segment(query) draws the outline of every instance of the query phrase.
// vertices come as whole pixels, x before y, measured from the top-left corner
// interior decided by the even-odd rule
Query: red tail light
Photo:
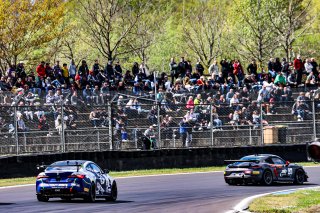
[[[250,170],[245,170],[244,173],[247,174],[251,174],[252,171]]]
[[[43,175],[39,175],[38,174],[37,179],[49,178],[49,176]]]
[[[79,174],[77,175],[71,175],[67,177],[70,178],[75,178],[84,179],[85,177],[85,175],[81,175]]]

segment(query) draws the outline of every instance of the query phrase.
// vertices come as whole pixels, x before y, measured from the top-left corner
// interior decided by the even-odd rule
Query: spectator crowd
[[[160,118],[160,127],[165,139],[180,138],[184,146],[189,146],[192,141],[192,132],[213,128],[220,130],[226,122],[219,118],[226,115],[229,123],[235,130],[244,125],[251,125],[257,129],[261,124],[268,125],[265,115],[276,114],[278,106],[292,107],[291,113],[296,116],[298,122],[308,118],[312,107],[309,101],[312,99],[319,100],[319,93],[318,88],[320,81],[319,68],[315,58],[302,59],[299,55],[292,61],[272,57],[266,65],[267,69],[259,67],[254,59],[245,68],[239,60],[228,60],[224,59],[219,62],[215,60],[209,67],[207,71],[199,60],[194,66],[182,56],[178,63],[172,57],[169,63],[168,71],[155,76],[145,63],[134,63],[130,69],[124,69],[118,61],[109,61],[104,67],[96,59],[90,68],[84,59],[78,67],[72,59],[69,64],[65,63],[61,64],[58,60],[52,65],[43,61],[32,71],[27,72],[22,61],[16,66],[10,66],[8,70],[0,75],[1,106],[18,106],[17,121],[19,131],[29,131],[30,127],[26,127],[25,120],[35,121],[38,130],[49,131],[47,116],[52,116],[55,122],[55,128],[60,134],[62,127],[76,130],[79,109],[88,106],[96,106],[89,114],[88,118],[91,123],[92,127],[107,127],[110,121],[114,127],[114,134],[121,147],[121,141],[127,141],[129,137],[127,132],[128,114],[135,114],[144,116],[149,120],[151,125],[144,133],[152,142],[152,147],[157,148],[156,127]],[[110,119],[107,111],[99,106],[111,101],[115,94],[128,94],[116,96],[116,109],[112,111],[114,117]],[[157,100],[160,107],[159,113],[156,105],[148,108],[141,103],[141,97],[149,97],[149,101]],[[13,124],[6,122],[4,118],[0,117],[0,128],[12,130]],[[179,111],[185,113],[181,120],[177,122],[168,114]],[[305,88],[294,101],[292,88]],[[68,106],[62,112],[61,103]]]

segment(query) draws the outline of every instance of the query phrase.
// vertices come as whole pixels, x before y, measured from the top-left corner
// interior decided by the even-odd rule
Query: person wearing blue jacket
[[[182,121],[180,122],[179,126],[179,130],[180,136],[182,143],[183,147],[187,147],[187,140],[188,132],[187,127],[188,129],[189,125],[185,117],[184,117]]]

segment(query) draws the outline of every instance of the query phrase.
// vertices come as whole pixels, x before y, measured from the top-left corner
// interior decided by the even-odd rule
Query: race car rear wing
[[[259,160],[224,160],[225,163],[232,163],[241,162],[239,163],[244,162],[248,162],[259,163]]]
[[[70,167],[75,166],[77,167],[77,171],[78,173],[79,169],[82,165],[83,164],[78,164],[78,162],[75,163],[77,164],[73,164],[59,165],[45,165],[42,161],[42,164],[41,165],[37,164],[36,166],[37,170],[44,170],[49,167],[56,167],[54,166],[59,167]]]

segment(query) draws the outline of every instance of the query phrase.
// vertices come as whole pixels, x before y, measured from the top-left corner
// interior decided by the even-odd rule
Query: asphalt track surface
[[[0,213],[15,212],[27,213],[32,212],[88,212],[92,213],[97,212],[119,212],[128,213],[143,212],[147,213],[160,212],[225,212],[232,209],[236,204],[246,197],[258,194],[289,189],[320,185],[320,167],[305,168],[310,176],[309,182],[301,186],[296,186],[289,184],[279,184],[270,187],[262,186],[229,186],[225,184],[222,172],[159,176],[146,177],[126,178],[117,179],[119,193],[117,202],[107,202],[103,200],[98,200],[94,203],[85,203],[81,200],[73,200],[69,202],[53,199],[46,203],[38,202],[35,195],[35,186],[27,186],[16,188],[4,188],[0,189]]]

